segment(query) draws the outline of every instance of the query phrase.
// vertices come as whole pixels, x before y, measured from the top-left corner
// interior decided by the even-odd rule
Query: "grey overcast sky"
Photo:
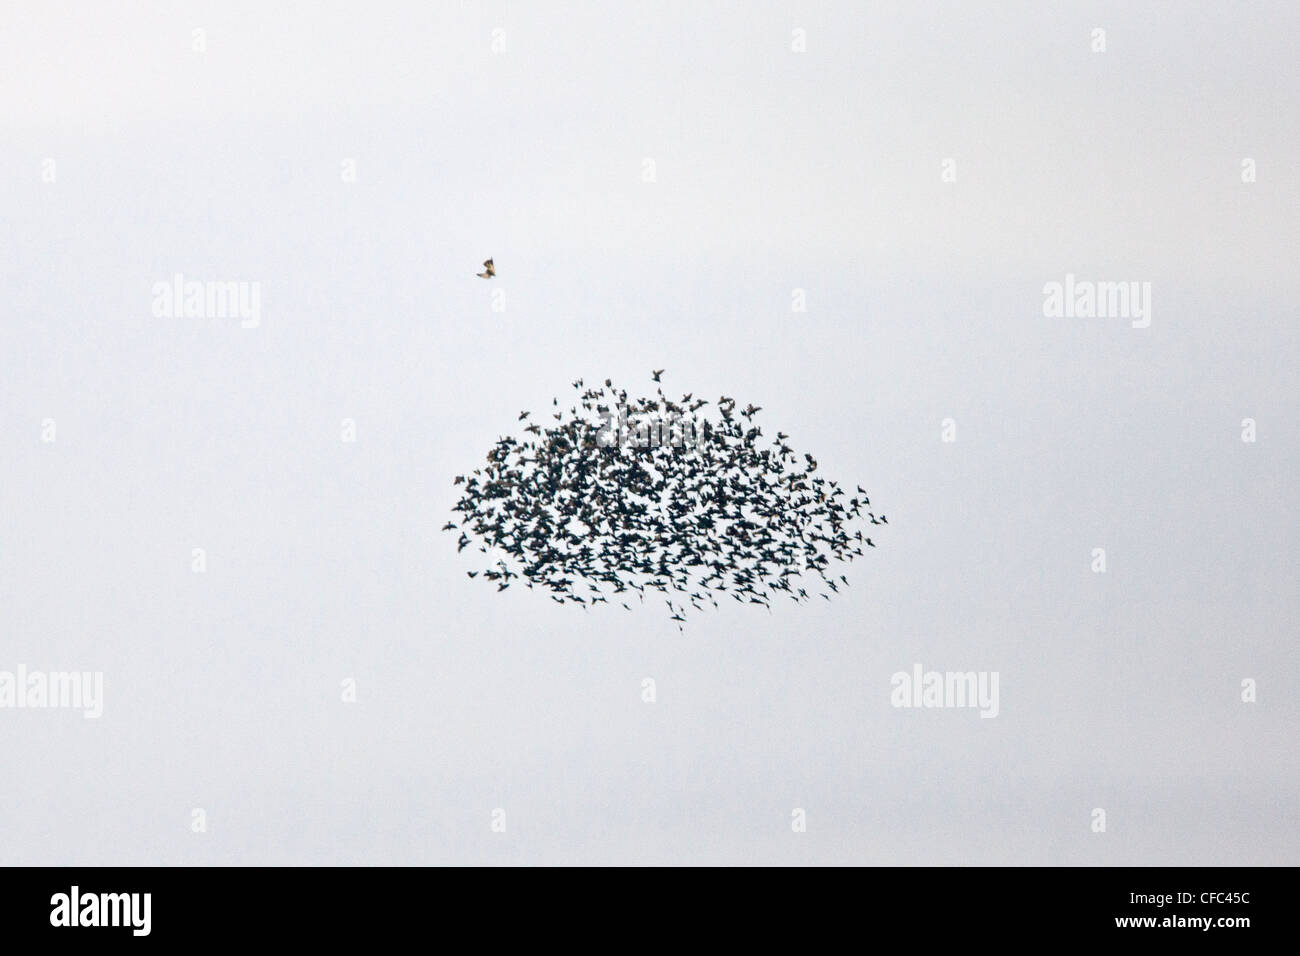
[[[4,3],[0,32],[0,672],[103,672],[103,716],[66,709],[0,708],[0,864],[516,863],[1293,864],[1300,862],[1297,534],[1300,197],[1300,7],[1279,3],[345,3],[289,5],[225,1],[157,4]],[[647,383],[652,366],[671,390],[750,401],[844,485],[862,484],[891,521],[836,601],[700,613],[681,632],[656,608],[573,610],[519,588],[501,594],[464,574],[476,565],[440,530],[456,497],[450,481],[577,377]],[[891,706],[891,676],[914,667],[999,674],[999,714]],[[261,319],[155,316],[152,289],[176,276],[258,284]],[[1151,283],[1150,319],[1044,315],[1045,285],[1075,280]],[[488,255],[499,277],[473,278]]]

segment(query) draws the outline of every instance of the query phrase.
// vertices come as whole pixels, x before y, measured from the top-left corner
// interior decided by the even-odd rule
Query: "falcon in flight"
[[[485,270],[486,271],[476,274],[479,278],[489,279],[495,276],[495,272],[494,268],[493,259],[490,258],[483,263]]]

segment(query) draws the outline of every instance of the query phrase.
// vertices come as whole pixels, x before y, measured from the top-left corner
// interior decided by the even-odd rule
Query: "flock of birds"
[[[483,466],[453,480],[464,491],[443,531],[458,534],[458,552],[472,547],[496,560],[468,577],[482,577],[503,592],[514,584],[544,591],[559,604],[589,607],[615,601],[631,611],[631,600],[662,599],[680,628],[689,608],[717,607],[719,597],[770,608],[773,601],[787,596],[798,604],[819,595],[827,600],[849,582],[831,563],[854,560],[875,544],[856,524],[887,525],[886,516],[873,514],[867,494],[859,485],[853,494],[819,474],[812,454],[797,455],[782,432],[768,442],[754,419],[761,408],[721,396],[712,418],[701,413],[711,403],[688,394],[674,402],[656,385],[655,396],[634,398],[607,378],[603,387],[588,387],[578,378],[574,404],[566,410],[554,398],[550,423],[529,422],[522,437],[499,437]],[[611,429],[611,421],[679,421],[688,418],[694,423],[691,443],[626,441],[627,428]],[[652,372],[657,384],[664,370]]]

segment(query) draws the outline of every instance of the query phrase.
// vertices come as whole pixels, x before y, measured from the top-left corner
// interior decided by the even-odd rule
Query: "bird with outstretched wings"
[[[495,272],[493,259],[489,258],[482,263],[486,271],[475,274],[481,278],[489,279],[495,276]]]

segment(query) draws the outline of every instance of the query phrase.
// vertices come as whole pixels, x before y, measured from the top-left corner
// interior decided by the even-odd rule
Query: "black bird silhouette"
[[[663,373],[666,369],[662,369],[658,370],[652,370],[652,378],[654,382],[660,382],[660,378]]]
[[[478,277],[489,279],[495,276],[495,272],[493,259],[489,257],[483,264],[485,271],[477,274]]]

